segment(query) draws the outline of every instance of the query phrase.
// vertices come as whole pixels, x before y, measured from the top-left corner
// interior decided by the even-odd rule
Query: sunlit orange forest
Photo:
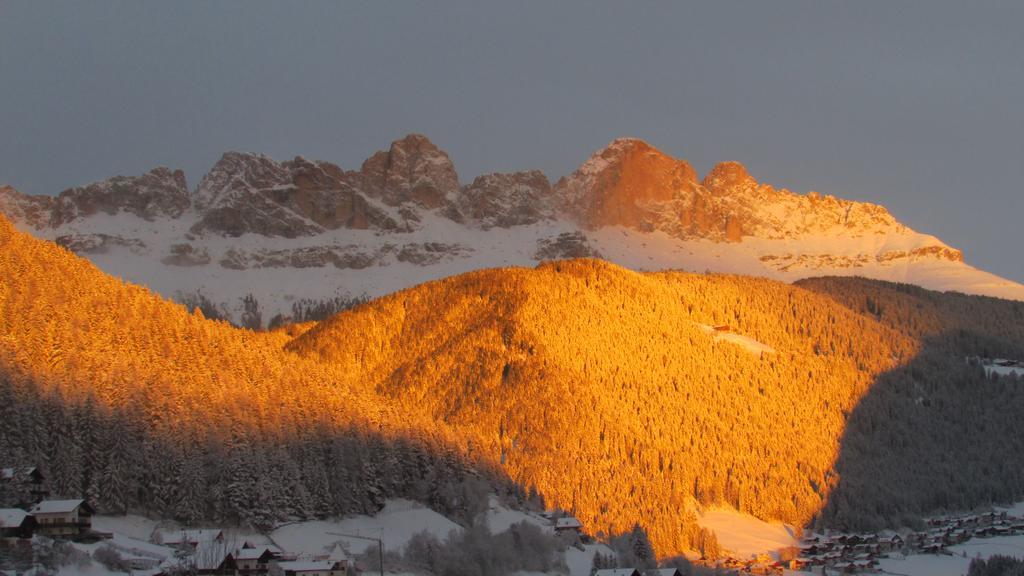
[[[612,535],[643,525],[660,556],[695,549],[714,556],[715,539],[696,526],[696,513],[703,506],[726,505],[764,519],[852,528],[912,523],[926,512],[1010,499],[1024,494],[1020,423],[1024,394],[1015,381],[986,381],[980,368],[964,361],[968,353],[1024,356],[1024,314],[1019,303],[930,292],[877,282],[835,279],[810,281],[797,286],[746,277],[669,272],[640,274],[597,260],[556,261],[531,269],[484,270],[425,284],[359,306],[316,325],[257,333],[216,321],[109,276],[64,249],[21,233],[0,217],[0,451],[3,460],[44,462],[60,493],[88,496],[105,511],[139,509],[192,522],[214,518],[265,527],[280,519],[372,511],[387,497],[404,496],[459,514],[481,482],[575,512],[590,533]],[[721,326],[773,349],[762,352],[720,337],[707,326]],[[984,448],[966,449],[982,435],[995,437]],[[995,416],[973,420],[995,406]]]

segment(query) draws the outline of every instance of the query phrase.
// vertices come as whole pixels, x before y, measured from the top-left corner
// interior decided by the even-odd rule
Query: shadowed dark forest
[[[981,366],[965,361],[970,356],[1024,358],[1024,303],[952,293],[937,293],[914,286],[858,279],[827,278],[799,282],[802,287],[828,295],[858,313],[875,318],[887,326],[921,342],[920,350],[910,362],[880,375],[849,416],[835,469],[840,479],[814,525],[856,530],[920,525],[920,516],[1010,502],[1024,494],[1024,380],[1008,377],[987,379]]]

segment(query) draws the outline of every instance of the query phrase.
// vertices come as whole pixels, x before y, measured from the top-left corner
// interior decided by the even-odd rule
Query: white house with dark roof
[[[240,575],[266,574],[269,570],[271,563],[279,559],[281,555],[279,551],[276,547],[268,546],[255,546],[246,542],[241,549],[235,551],[234,556],[235,562]]]
[[[94,512],[93,508],[82,499],[69,499],[67,500],[44,500],[34,506],[30,512],[36,519],[38,533],[52,537],[80,535],[91,531],[91,519]]]

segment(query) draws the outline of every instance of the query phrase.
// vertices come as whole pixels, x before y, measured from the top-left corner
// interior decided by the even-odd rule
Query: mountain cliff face
[[[820,275],[853,275],[918,284],[928,288],[1024,299],[1024,287],[965,265],[960,251],[898,222],[884,207],[812,193],[799,194],[758,182],[737,161],[718,164],[701,180],[688,162],[670,157],[638,139],[617,139],[553,185],[538,171],[482,175],[462,186],[450,157],[424,136],[412,134],[369,157],[357,171],[299,157],[284,163],[259,154],[227,152],[190,192],[182,172],[160,167],[138,177],[120,176],[51,196],[27,196],[8,187],[0,188],[0,209],[21,227],[86,255],[107,271],[147,285],[171,297],[202,292],[234,316],[241,296],[251,291],[270,314],[289,314],[294,299],[325,299],[340,295],[383,294],[420,282],[470,270],[503,265],[532,265],[542,259],[595,255],[638,270],[689,269],[753,274],[789,281]]]

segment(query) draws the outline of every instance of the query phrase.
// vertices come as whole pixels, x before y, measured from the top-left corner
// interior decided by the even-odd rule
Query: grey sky
[[[283,160],[300,154],[354,168],[373,152],[408,132],[423,132],[450,153],[464,182],[483,172],[539,168],[556,180],[617,135],[641,137],[670,154],[689,159],[702,175],[719,160],[738,159],[760,180],[801,192],[811,190],[886,204],[900,219],[965,251],[968,262],[1016,280],[1024,280],[1024,139],[1024,2],[761,2],[653,3],[429,2],[11,2],[0,0],[0,181],[30,193],[48,193],[118,174],[138,174],[158,164],[184,168],[192,186],[226,149],[260,151]]]

